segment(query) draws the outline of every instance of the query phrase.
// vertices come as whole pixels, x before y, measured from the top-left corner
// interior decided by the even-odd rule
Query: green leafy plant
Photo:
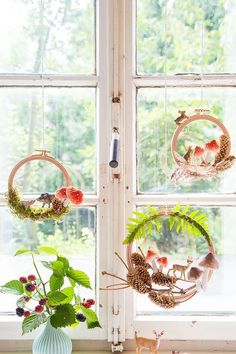
[[[95,303],[94,299],[83,299],[82,301],[78,292],[80,286],[87,288],[91,288],[90,281],[86,273],[71,267],[69,260],[61,255],[53,248],[40,246],[33,252],[25,248],[20,249],[16,252],[16,256],[24,254],[31,254],[32,261],[35,273],[12,280],[0,287],[0,292],[7,294],[13,294],[19,296],[16,303],[16,314],[20,317],[24,317],[22,324],[22,334],[30,332],[44,323],[50,320],[52,326],[56,328],[61,327],[66,327],[70,326],[75,327],[81,322],[86,322],[88,328],[101,327],[96,314],[91,308]],[[42,265],[51,271],[50,276],[47,281],[43,280],[38,268],[35,256],[38,254],[48,254],[56,258],[51,261],[41,261]]]
[[[200,212],[199,210],[189,210],[189,205],[182,207],[181,204],[177,204],[172,210],[168,210],[167,216],[163,210],[159,211],[151,206],[147,206],[147,212],[142,212],[134,211],[133,214],[137,217],[133,218],[129,218],[130,221],[127,225],[127,229],[128,233],[127,236],[123,242],[124,244],[128,244],[136,240],[143,239],[147,237],[147,235],[152,235],[154,226],[159,233],[162,227],[160,219],[166,216],[169,220],[169,226],[170,230],[174,230],[178,233],[183,233],[188,232],[188,234],[197,237],[203,235],[206,241],[207,241],[208,245],[212,245],[212,241],[210,236],[207,222],[208,220],[205,214]]]

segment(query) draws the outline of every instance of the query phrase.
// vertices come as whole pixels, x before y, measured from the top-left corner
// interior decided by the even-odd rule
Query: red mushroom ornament
[[[67,197],[70,201],[72,204],[77,205],[81,204],[83,200],[83,194],[80,190],[75,188],[72,186],[68,187],[67,186],[66,193]]]
[[[68,188],[65,187],[64,187],[57,189],[57,191],[55,192],[55,196],[58,200],[65,201],[63,200],[67,199],[66,189]]]

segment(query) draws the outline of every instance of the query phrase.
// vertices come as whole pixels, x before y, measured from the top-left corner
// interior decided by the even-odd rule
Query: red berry
[[[86,308],[90,308],[91,306],[91,304],[87,302],[83,303],[82,302],[82,306],[84,306]]]
[[[42,306],[46,304],[47,300],[47,298],[43,298],[39,300],[39,305],[43,305]]]
[[[29,317],[30,315],[30,311],[25,311],[23,315],[25,317]]]
[[[32,274],[31,273],[28,277],[28,280],[33,281],[37,280],[36,279],[36,276]]]
[[[40,313],[44,311],[44,307],[40,305],[37,305],[35,308],[35,312]]]
[[[34,284],[28,283],[28,285],[27,283],[25,287],[26,291],[31,292],[35,291],[36,287]]]
[[[90,304],[91,306],[95,304],[95,300],[93,299],[88,299],[86,302]]]
[[[31,298],[28,296],[24,296],[24,300],[25,302],[29,302]]]
[[[20,277],[19,280],[22,284],[27,283],[27,278],[25,277]]]

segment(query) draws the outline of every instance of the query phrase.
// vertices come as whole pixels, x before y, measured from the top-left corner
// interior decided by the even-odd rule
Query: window
[[[191,300],[172,310],[164,310],[147,301],[144,295],[130,293],[129,304],[133,303],[133,311],[128,317],[128,333],[132,338],[133,327],[146,331],[155,327],[167,329],[169,339],[186,339],[186,329],[188,339],[200,339],[206,321],[211,321],[211,326],[217,330],[211,335],[207,334],[204,339],[216,339],[220,332],[215,326],[218,320],[229,322],[235,319],[235,311],[234,296],[229,295],[228,288],[235,266],[235,257],[236,251],[232,223],[235,213],[235,165],[231,170],[217,178],[210,180],[201,180],[176,185],[169,179],[175,167],[171,152],[171,138],[176,127],[174,120],[177,116],[179,109],[185,109],[191,116],[195,109],[201,107],[209,109],[211,114],[222,120],[231,133],[232,140],[235,129],[234,106],[235,99],[234,52],[231,45],[233,31],[231,6],[233,2],[221,1],[167,1],[137,0],[126,5],[126,36],[133,41],[126,40],[126,52],[129,56],[126,65],[126,119],[133,117],[126,125],[126,160],[133,161],[131,175],[127,178],[132,190],[126,194],[127,210],[142,209],[148,204],[159,206],[172,206],[180,201],[202,211],[208,215],[210,228],[220,263],[220,270],[214,274],[207,291],[200,294]],[[170,233],[165,227],[162,235],[156,234],[153,239],[142,243],[144,250],[149,246],[158,247],[161,253],[168,256],[170,260],[184,262],[188,253],[199,256],[205,252],[203,243]],[[197,123],[189,125],[184,131],[178,145],[179,152],[187,146],[190,141],[197,141],[201,145],[221,134],[212,124]],[[232,327],[227,334],[223,329],[225,339],[232,336]],[[198,324],[197,329],[191,321],[196,320]],[[173,330],[181,322],[180,330]],[[233,141],[232,152],[236,148]]]
[[[235,0],[194,1],[190,0],[122,0],[44,1],[44,25],[40,22],[41,0],[10,0],[0,6],[1,53],[0,58],[0,126],[1,148],[0,161],[1,171],[0,190],[5,191],[10,170],[15,163],[41,145],[43,132],[41,59],[42,47],[44,52],[45,134],[45,145],[70,171],[74,184],[79,185],[85,193],[84,203],[65,218],[61,224],[21,222],[9,213],[3,194],[0,205],[0,266],[7,269],[0,277],[1,283],[13,276],[19,276],[28,266],[28,258],[13,258],[14,251],[22,245],[32,247],[39,244],[56,245],[68,254],[79,267],[89,272],[98,304],[97,309],[103,328],[92,331],[92,339],[116,343],[133,337],[134,328],[147,333],[155,328],[165,328],[167,340],[183,340],[212,341],[208,346],[216,350],[216,340],[235,340],[235,318],[234,285],[230,284],[234,276],[236,253],[233,224],[235,214],[236,166],[216,179],[175,185],[169,181],[174,165],[170,150],[170,140],[175,128],[174,119],[181,108],[191,113],[202,104],[223,121],[234,139],[236,88],[234,41],[235,35]],[[125,268],[112,256],[115,250],[125,259],[125,249],[122,244],[126,230],[126,223],[133,210],[144,208],[147,204],[172,206],[180,201],[207,213],[221,266],[219,271],[215,273],[207,291],[172,311],[164,311],[148,302],[145,295],[137,295],[131,290],[116,292],[99,292],[99,287],[109,283],[100,273],[104,269],[125,275]],[[42,190],[53,191],[61,181],[61,175],[48,164],[33,163],[20,171],[16,181],[25,195],[35,195]],[[171,259],[183,262],[187,253],[199,255],[204,251],[204,244],[169,234],[166,229],[165,237],[157,234],[153,241]],[[0,303],[0,339],[20,339],[20,323],[12,319],[13,297]],[[178,148],[184,149],[191,136],[202,144],[220,133],[212,124],[195,124],[190,125],[181,137]],[[108,167],[110,140],[114,126],[119,129],[121,146],[119,167],[113,170]],[[70,330],[73,339],[87,339],[91,345],[91,334],[82,326],[77,330]],[[232,140],[232,151],[236,153],[236,146]],[[11,332],[4,330],[6,323]],[[204,34],[202,48],[202,29]]]
[[[93,290],[84,290],[84,297],[96,297],[97,307],[101,321],[105,320],[106,305],[100,308],[99,303],[105,303],[106,294],[100,296],[98,292],[100,270],[103,264],[100,260],[100,256],[104,259],[103,251],[98,247],[105,235],[101,221],[104,216],[104,207],[100,200],[104,172],[99,170],[107,156],[103,153],[109,149],[101,146],[101,136],[98,127],[107,123],[106,102],[107,91],[106,83],[107,73],[100,67],[102,62],[106,64],[106,34],[107,18],[102,22],[100,18],[106,2],[90,0],[78,1],[11,0],[0,4],[0,34],[2,39],[0,46],[0,100],[1,118],[0,123],[1,151],[0,163],[2,171],[0,185],[1,192],[7,191],[7,182],[10,171],[17,162],[42,147],[43,133],[45,141],[45,147],[55,157],[62,162],[70,174],[73,185],[78,186],[85,194],[84,203],[65,217],[61,224],[50,221],[41,223],[19,220],[10,213],[3,194],[1,198],[0,215],[1,224],[0,237],[0,267],[7,270],[0,275],[0,284],[28,273],[30,257],[13,257],[16,250],[23,246],[33,248],[39,245],[46,245],[58,248],[60,252],[69,255],[74,266],[89,273]],[[64,183],[61,173],[49,163],[33,162],[24,166],[17,174],[15,182],[24,196],[36,197],[42,191],[53,192]],[[0,309],[0,339],[21,339],[20,322],[14,315],[15,297],[0,295],[1,302]],[[71,336],[85,338],[89,336],[84,325],[78,332],[71,330]],[[95,339],[104,337],[105,329],[92,331]],[[2,329],[5,323],[11,323],[11,332],[6,334]],[[42,97],[44,88],[44,122]],[[100,52],[104,57],[101,62]]]

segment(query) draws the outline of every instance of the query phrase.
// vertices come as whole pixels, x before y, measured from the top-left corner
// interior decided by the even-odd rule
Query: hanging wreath
[[[208,114],[204,114],[204,110],[195,110],[199,113],[191,116],[187,116],[184,111],[179,111],[180,115],[175,121],[177,125],[177,127],[173,135],[171,145],[172,155],[175,161],[178,166],[175,170],[171,177],[172,181],[177,182],[182,180],[201,179],[205,179],[215,177],[219,174],[232,167],[235,160],[235,156],[230,155],[231,146],[231,142],[229,133],[225,126],[216,118]],[[197,145],[188,147],[184,156],[180,156],[177,152],[177,146],[178,140],[184,128],[193,122],[201,120],[212,122],[222,130],[222,134],[218,140],[213,140],[207,143],[202,147]]]
[[[101,290],[115,290],[124,289],[130,287],[142,294],[147,294],[150,300],[161,307],[169,309],[177,305],[190,299],[197,294],[200,290],[205,289],[212,275],[214,270],[218,268],[218,262],[215,257],[214,247],[209,233],[206,216],[197,210],[189,212],[189,206],[182,208],[179,203],[176,207],[170,210],[156,209],[152,207],[147,207],[147,213],[134,212],[136,217],[130,219],[130,223],[127,225],[128,233],[123,243],[127,246],[127,265],[117,253],[115,253],[127,269],[126,279],[104,271],[102,275],[109,275],[120,280],[118,284],[109,285]],[[186,264],[175,264],[169,265],[168,258],[159,254],[157,250],[148,250],[146,256],[139,246],[139,252],[133,252],[133,242],[142,239],[146,239],[152,232],[154,227],[161,233],[161,218],[167,218],[169,222],[169,227],[172,232],[175,228],[176,232],[184,233],[187,229],[189,235],[199,236],[203,236],[208,246],[209,253],[200,260],[188,257]]]
[[[27,157],[17,163],[12,170],[8,179],[8,191],[6,195],[9,207],[13,214],[22,219],[28,219],[42,221],[42,220],[53,219],[59,220],[70,211],[69,202],[75,205],[79,205],[83,200],[83,193],[79,190],[71,186],[69,174],[63,165],[53,157],[48,155],[46,150],[36,150],[40,152]],[[14,185],[14,179],[17,172],[23,165],[35,160],[41,160],[49,162],[56,166],[62,173],[65,179],[66,187],[62,187],[52,194],[44,192],[38,198],[31,200],[22,200],[21,194]]]

